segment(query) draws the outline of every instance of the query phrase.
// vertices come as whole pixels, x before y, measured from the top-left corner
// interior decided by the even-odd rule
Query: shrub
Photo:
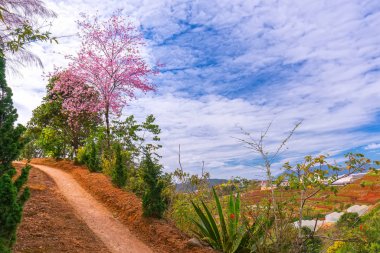
[[[144,194],[146,186],[143,177],[143,172],[140,167],[140,169],[136,169],[131,167],[129,171],[129,174],[127,180],[127,189],[131,191],[137,195],[137,196],[142,197]]]
[[[202,240],[203,240],[209,244],[215,249],[220,250],[225,253],[244,252],[249,252],[256,247],[256,245],[261,239],[270,224],[268,222],[258,218],[250,227],[248,224],[243,225],[240,221],[240,197],[239,193],[235,199],[232,194],[230,195],[227,209],[228,211],[227,215],[225,216],[219,199],[214,188],[213,189],[213,193],[219,218],[218,220],[213,216],[210,210],[202,200],[201,202],[201,206],[192,202],[193,207],[198,215],[199,221],[193,219],[193,222],[199,230],[193,232]]]
[[[113,173],[113,172],[115,161],[114,157],[110,155],[102,154],[101,157],[101,165],[102,171],[104,174],[112,177]]]
[[[94,141],[92,141],[90,145],[86,161],[87,161],[86,164],[90,171],[93,172],[100,172],[102,169],[100,165],[100,161],[98,151],[96,145]]]
[[[341,241],[335,241],[333,245],[328,248],[326,252],[329,253],[335,253],[344,246],[345,243]]]
[[[337,226],[343,228],[341,227],[351,228],[356,227],[360,222],[360,218],[358,214],[356,213],[344,213],[339,219],[337,222]]]
[[[322,245],[322,241],[320,238],[313,236],[313,233],[311,229],[307,227],[302,227],[302,234],[306,239],[303,245],[304,245],[304,252],[311,253],[317,253],[321,252]]]
[[[162,218],[163,214],[167,207],[167,204],[163,195],[163,191],[165,186],[164,182],[161,177],[162,177],[162,166],[153,162],[151,156],[148,152],[141,164],[142,176],[146,188],[143,195],[143,215],[149,217]]]
[[[117,187],[121,188],[125,186],[127,178],[127,172],[124,159],[123,158],[122,152],[120,144],[118,144],[117,146],[116,144],[115,155],[115,161],[112,172],[112,181]]]
[[[373,191],[375,184],[374,182],[367,181],[363,180],[365,181],[361,181],[360,186],[364,188],[365,187],[370,187]]]
[[[345,242],[340,248],[335,251],[329,251],[336,253],[349,253],[353,252],[368,253],[376,253],[380,252],[380,209],[378,205],[369,213],[361,217],[356,226],[352,226],[347,229],[343,230],[345,236],[349,238],[354,238],[355,240],[351,242]]]
[[[75,158],[75,162],[81,164],[86,164],[88,160],[88,153],[86,148],[85,146],[83,147],[78,148],[76,157]]]
[[[18,225],[21,221],[23,208],[24,204],[29,197],[30,193],[28,188],[22,189],[23,186],[27,180],[30,168],[31,167],[27,166],[22,170],[22,174],[13,182],[9,173],[5,174],[0,177],[0,252],[4,253],[11,252],[11,249],[16,239],[16,232]]]

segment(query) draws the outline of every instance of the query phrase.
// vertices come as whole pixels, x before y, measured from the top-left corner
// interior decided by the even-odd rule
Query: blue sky
[[[192,173],[199,173],[203,160],[212,177],[227,178],[234,176],[256,177],[262,174],[258,157],[235,139],[243,137],[240,127],[257,136],[269,123],[273,122],[265,144],[269,152],[275,148],[299,120],[304,121],[287,145],[287,149],[278,160],[275,169],[284,161],[297,161],[306,155],[329,154],[337,161],[341,161],[344,153],[351,151],[364,152],[370,157],[380,159],[380,31],[380,2],[376,0],[294,1],[152,1],[92,1],[45,1],[59,16],[53,23],[52,32],[58,36],[64,36],[58,45],[37,44],[31,48],[43,61],[45,69],[28,68],[22,71],[22,76],[8,76],[9,82],[14,90],[16,103],[20,116],[20,122],[26,122],[43,95],[46,81],[41,77],[42,73],[51,71],[54,66],[66,66],[65,54],[75,53],[79,45],[75,23],[81,11],[91,14],[97,12],[106,17],[119,8],[133,20],[143,33],[147,43],[144,53],[151,63],[159,61],[165,65],[154,81],[157,85],[157,92],[140,97],[125,109],[125,114],[135,114],[140,119],[153,112],[162,129],[163,163],[169,172],[177,167],[178,144],[181,144],[182,165]]]

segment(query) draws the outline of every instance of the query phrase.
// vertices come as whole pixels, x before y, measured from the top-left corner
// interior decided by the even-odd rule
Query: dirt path
[[[131,233],[127,228],[114,218],[110,212],[87,192],[67,173],[61,170],[41,165],[33,165],[33,167],[37,168],[46,173],[55,181],[60,191],[77,213],[94,233],[101,239],[111,252],[118,253],[149,253],[153,251],[133,235]]]
[[[75,211],[62,195],[54,181],[45,173],[33,167],[29,176],[28,185],[31,191],[31,196],[24,207],[23,218],[22,222],[17,232],[17,239],[16,244],[13,250],[14,253],[94,253],[111,253],[104,244],[92,231],[81,218],[77,215]],[[15,164],[16,168],[21,169],[21,165]]]

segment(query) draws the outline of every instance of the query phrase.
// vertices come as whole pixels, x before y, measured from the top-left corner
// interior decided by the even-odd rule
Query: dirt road
[[[66,198],[68,202],[88,226],[103,242],[111,252],[118,253],[149,253],[153,251],[130,232],[129,229],[116,220],[108,210],[87,192],[67,173],[61,170],[41,165],[33,165],[33,167],[37,168],[46,173],[55,181],[61,194]]]
[[[24,207],[23,217],[22,222],[17,232],[17,240],[12,252],[17,253],[84,253],[88,252],[95,253],[111,253],[101,240],[97,237],[87,225],[76,213],[76,212],[60,192],[54,181],[45,173],[33,167],[29,174],[28,185],[31,191],[31,196]],[[19,171],[24,166],[15,164],[15,166]]]

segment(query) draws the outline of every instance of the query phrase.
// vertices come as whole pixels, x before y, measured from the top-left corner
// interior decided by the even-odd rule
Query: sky
[[[97,13],[105,19],[118,9],[139,27],[146,41],[144,54],[148,62],[159,62],[165,65],[153,80],[158,90],[154,93],[149,93],[131,102],[124,110],[125,115],[135,114],[140,121],[149,114],[154,114],[162,130],[162,163],[166,171],[172,171],[178,167],[178,145],[181,145],[181,162],[185,170],[193,174],[201,172],[202,160],[213,178],[229,178],[236,176],[255,178],[263,176],[262,161],[259,156],[237,139],[248,138],[243,132],[250,133],[253,138],[259,138],[262,132],[271,124],[264,142],[265,149],[272,153],[298,122],[303,121],[272,166],[276,174],[280,172],[282,163],[289,161],[295,163],[307,155],[325,154],[330,156],[330,160],[343,161],[346,152],[361,152],[374,159],[380,159],[380,1],[376,0],[281,0],[185,1],[155,0],[103,1],[99,0],[75,1],[49,1],[45,4],[57,13],[57,18],[52,21],[51,33],[59,38],[59,44],[40,43],[32,45],[30,49],[41,58],[45,68],[27,67],[19,70],[21,75],[8,74],[8,81],[14,92],[14,101],[19,114],[19,122],[26,123],[31,116],[32,110],[39,105],[45,93],[46,80],[42,74],[67,65],[66,54],[74,54],[79,49],[80,41],[76,24],[81,12],[92,15]]]

